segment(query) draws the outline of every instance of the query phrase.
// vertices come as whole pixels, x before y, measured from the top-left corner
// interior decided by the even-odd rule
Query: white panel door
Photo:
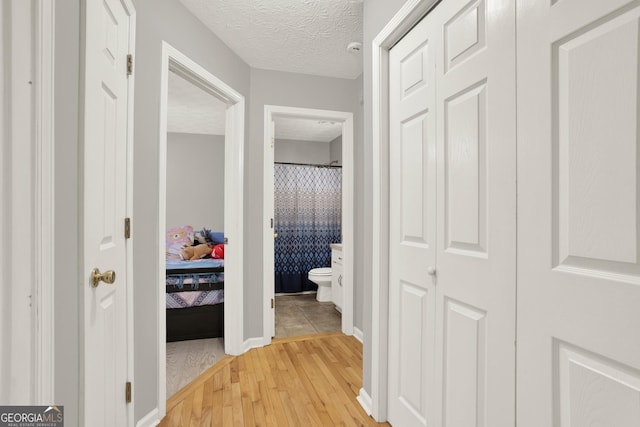
[[[388,419],[395,426],[433,426],[434,357],[435,307],[435,277],[428,272],[435,271],[436,219],[436,179],[435,54],[433,15],[428,15],[390,51],[390,238],[389,331],[389,396]]]
[[[84,133],[84,213],[84,255],[82,287],[84,298],[83,337],[84,344],[83,357],[83,425],[100,426],[128,426],[128,411],[125,399],[125,387],[127,380],[127,309],[126,244],[124,232],[124,219],[126,215],[127,183],[128,99],[127,57],[130,37],[130,15],[119,0],[107,0],[103,2],[85,1],[86,23]],[[110,271],[115,272],[115,280],[112,284],[101,282],[95,287],[91,285],[91,272],[95,267],[103,273]]]
[[[640,67],[640,2],[625,0],[563,0],[547,1],[518,0],[518,161],[519,174],[518,273],[518,427],[556,426],[561,427],[603,426],[634,427],[640,426],[640,133],[639,85]]]
[[[436,314],[436,342],[437,426],[459,426],[490,427],[513,426],[515,407],[516,201],[515,42],[515,3],[510,0],[446,0],[437,7],[442,17],[439,26],[441,53],[436,75],[438,164],[437,214],[438,222]]]
[[[390,252],[389,421],[396,425],[463,426],[512,426],[515,415],[515,222],[516,218],[515,81],[515,7],[510,0],[448,0],[441,3],[390,51]]]

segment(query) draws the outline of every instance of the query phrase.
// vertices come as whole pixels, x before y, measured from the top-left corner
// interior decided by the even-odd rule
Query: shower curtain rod
[[[274,164],[287,165],[306,166],[324,168],[342,168],[342,166],[340,165],[330,165],[332,164],[325,165],[321,165],[304,163],[300,163],[282,162],[274,162]]]

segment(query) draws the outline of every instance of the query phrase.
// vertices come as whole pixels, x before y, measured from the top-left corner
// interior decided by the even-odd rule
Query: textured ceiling
[[[249,65],[255,68],[352,79],[362,74],[362,53],[351,53],[346,50],[349,43],[362,41],[362,0],[179,0],[202,22]]]
[[[167,111],[168,115],[167,126],[168,132],[225,135],[225,118],[226,104],[218,99],[172,72],[170,71],[168,81],[168,106]]]
[[[168,119],[167,128],[168,132],[199,134],[225,135],[225,118],[226,104],[213,96],[174,73],[170,71],[168,82]],[[296,119],[284,117],[275,117],[276,138],[291,140],[329,142],[341,134],[342,127],[341,123],[304,119]]]

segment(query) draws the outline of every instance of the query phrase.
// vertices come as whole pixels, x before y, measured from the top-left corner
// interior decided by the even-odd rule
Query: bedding
[[[166,270],[166,276],[167,342],[174,341],[218,337],[223,336],[224,328],[224,259],[207,258],[192,260],[181,260],[181,248],[185,245],[201,245],[205,243],[213,247],[224,242],[224,233],[205,229],[195,229],[188,225],[168,229],[166,243],[167,253],[165,266]]]
[[[224,302],[224,289],[217,289],[219,290],[205,291],[180,292],[166,293],[166,309],[181,309],[185,308],[219,304]]]

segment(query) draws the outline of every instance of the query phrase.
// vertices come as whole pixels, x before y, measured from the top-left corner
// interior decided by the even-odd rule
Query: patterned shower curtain
[[[316,290],[317,286],[306,278],[310,269],[331,266],[331,254],[330,243],[337,243],[341,241],[341,168],[335,168],[280,164],[275,164],[274,169],[275,222],[274,227],[277,236],[274,241],[275,263],[275,293],[291,293]]]

